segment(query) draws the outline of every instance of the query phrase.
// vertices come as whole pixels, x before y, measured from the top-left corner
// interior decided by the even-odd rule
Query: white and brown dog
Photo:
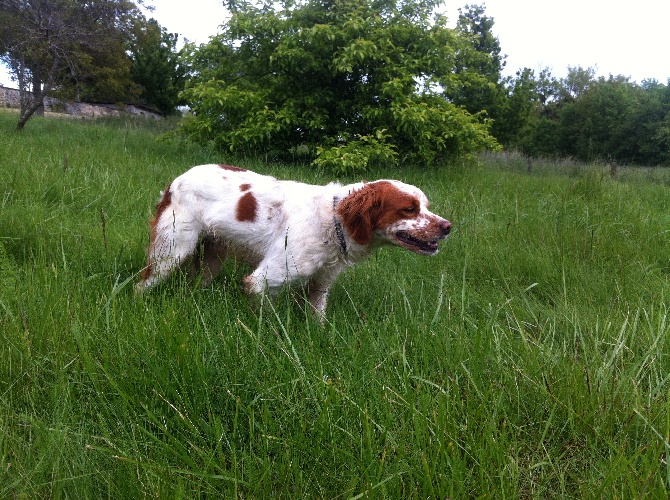
[[[156,284],[185,262],[203,273],[203,280],[208,281],[218,273],[224,260],[230,258],[253,265],[256,269],[242,280],[247,293],[277,292],[286,283],[306,286],[309,302],[319,318],[323,319],[330,287],[344,269],[364,259],[375,249],[386,244],[395,244],[422,255],[436,255],[439,241],[449,234],[452,223],[428,211],[428,199],[419,188],[394,180],[384,180],[346,185],[335,183],[322,186],[280,180],[232,166],[211,164],[194,167],[170,183],[163,193],[150,224],[151,230],[147,264],[137,288],[141,290]]]

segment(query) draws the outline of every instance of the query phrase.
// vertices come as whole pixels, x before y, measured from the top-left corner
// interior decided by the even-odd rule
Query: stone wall
[[[0,107],[13,108],[17,108],[20,106],[19,97],[19,91],[15,89],[12,89],[0,86]]]
[[[152,109],[146,107],[135,105],[124,105],[123,109],[119,106],[115,104],[105,104],[89,103],[77,101],[69,102],[47,97],[45,100],[45,111],[61,113],[77,116],[93,118],[102,117],[119,116],[124,113],[156,119],[162,119],[163,117],[160,113]],[[7,108],[20,108],[20,94],[19,90],[0,86],[0,107]]]

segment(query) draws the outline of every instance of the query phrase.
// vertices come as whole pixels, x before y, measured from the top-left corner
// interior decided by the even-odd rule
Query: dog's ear
[[[380,216],[382,208],[382,186],[377,183],[366,184],[360,189],[350,194],[339,203],[336,210],[339,216],[341,217],[345,227],[355,242],[361,245],[366,245],[372,240],[372,233]]]

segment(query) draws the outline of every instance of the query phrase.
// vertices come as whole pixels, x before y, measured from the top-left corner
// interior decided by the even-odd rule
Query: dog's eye
[[[408,214],[412,214],[416,213],[417,210],[416,207],[412,206],[413,207],[407,207],[403,209],[403,213],[404,212]]]

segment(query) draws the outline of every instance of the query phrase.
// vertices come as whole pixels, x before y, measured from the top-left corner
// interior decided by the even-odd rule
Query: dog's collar
[[[336,236],[338,241],[340,245],[340,252],[345,255],[348,251],[344,233],[340,220],[338,220],[335,210],[337,205],[340,200],[336,195],[333,199],[333,220]]]

